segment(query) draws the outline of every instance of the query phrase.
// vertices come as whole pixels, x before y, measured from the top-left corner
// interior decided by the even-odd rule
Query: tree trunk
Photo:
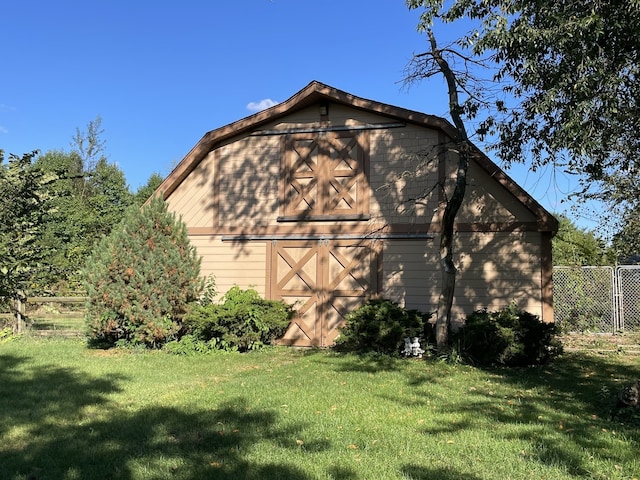
[[[466,188],[470,150],[470,146],[465,126],[462,120],[462,109],[459,102],[456,78],[448,63],[438,48],[433,32],[429,29],[428,34],[431,47],[431,53],[446,81],[448,90],[450,114],[457,131],[456,146],[455,150],[458,157],[458,163],[454,191],[447,199],[441,222],[441,236],[439,250],[442,275],[442,285],[437,309],[436,328],[436,342],[438,353],[443,354],[449,351],[449,336],[451,324],[451,312],[455,290],[457,270],[453,261],[454,227],[456,217],[464,199]]]

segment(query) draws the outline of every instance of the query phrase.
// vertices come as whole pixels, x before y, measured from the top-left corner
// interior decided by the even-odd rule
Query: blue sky
[[[436,79],[406,88],[402,86],[403,70],[413,54],[423,50],[427,39],[416,31],[419,12],[409,11],[402,0],[244,0],[184,0],[178,1],[120,0],[7,0],[2,6],[0,101],[0,149],[17,155],[33,150],[70,149],[70,141],[78,128],[84,131],[88,122],[101,116],[108,159],[120,166],[133,190],[144,184],[154,171],[166,176],[206,132],[252,114],[256,105],[284,101],[315,79],[358,96],[430,114],[448,117],[442,80]],[[533,174],[520,166],[507,172],[545,207],[554,212],[564,212],[568,205],[560,203],[575,186],[571,179],[547,169]],[[461,33],[450,26],[436,31],[441,44],[456,38]]]

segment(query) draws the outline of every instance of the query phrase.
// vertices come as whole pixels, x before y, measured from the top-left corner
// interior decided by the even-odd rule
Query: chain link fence
[[[631,330],[640,331],[640,266],[621,266],[616,269],[616,277],[618,292],[617,302],[618,312],[618,329]]]
[[[556,322],[567,332],[613,333],[625,330],[640,330],[640,266],[621,266],[616,268],[610,267],[554,267],[553,280],[554,314]]]

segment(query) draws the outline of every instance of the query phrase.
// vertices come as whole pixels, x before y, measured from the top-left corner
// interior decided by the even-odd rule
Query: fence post
[[[19,293],[15,301],[16,328],[16,334],[23,333],[25,326],[24,318],[26,310],[26,306],[23,300],[23,298]]]

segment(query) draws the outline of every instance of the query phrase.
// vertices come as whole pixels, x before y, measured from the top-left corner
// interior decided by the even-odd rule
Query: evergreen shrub
[[[138,345],[157,348],[178,336],[188,305],[199,298],[203,287],[203,281],[200,277],[200,258],[188,239],[186,225],[172,213],[167,210],[167,205],[161,197],[155,197],[145,206],[128,210],[120,224],[114,228],[109,236],[103,237],[88,259],[84,273],[89,298],[86,313],[87,332],[90,343],[97,346]]]
[[[425,337],[425,331],[430,314],[424,314],[416,310],[408,310],[387,299],[372,299],[367,302],[345,316],[345,323],[336,342],[335,348],[341,351],[347,351],[363,353],[370,352],[393,356],[399,355],[403,346],[405,337]]]
[[[467,316],[465,323],[452,337],[453,343],[466,361],[481,366],[489,366],[496,365],[513,367],[543,365],[562,353],[562,345],[556,336],[557,332],[555,323],[544,323],[536,316],[519,308],[514,303],[500,311],[490,312],[485,309],[476,311]]]
[[[290,323],[294,313],[292,307],[281,301],[263,299],[255,289],[242,289],[235,285],[223,296],[219,304],[208,302],[193,305],[184,321],[184,327],[186,334],[217,348],[225,350],[236,349],[240,351],[252,350],[267,345],[273,344],[276,339],[283,336]]]

